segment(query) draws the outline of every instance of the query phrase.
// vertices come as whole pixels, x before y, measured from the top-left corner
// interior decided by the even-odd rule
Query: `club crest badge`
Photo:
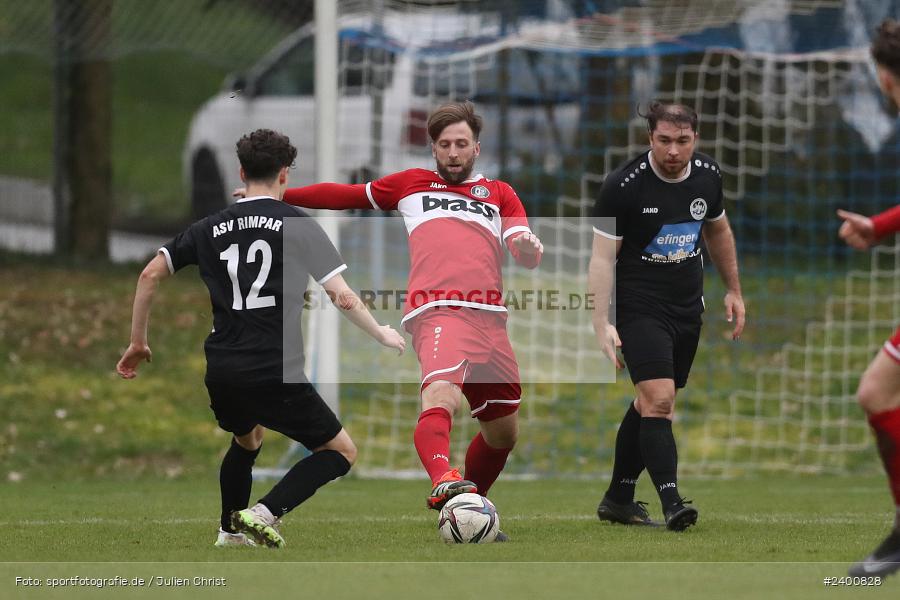
[[[703,219],[707,213],[707,205],[706,201],[702,198],[696,198],[691,202],[690,207],[690,213],[693,218],[698,221]]]
[[[480,185],[476,185],[470,189],[470,194],[476,197],[483,199],[489,197],[490,192],[486,186]]]

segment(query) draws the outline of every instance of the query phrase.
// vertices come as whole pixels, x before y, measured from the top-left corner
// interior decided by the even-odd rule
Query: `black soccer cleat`
[[[875,550],[872,554],[852,566],[849,570],[850,577],[884,577],[900,570],[900,530],[895,529]]]
[[[597,516],[601,520],[628,525],[651,526],[657,526],[658,524],[651,520],[648,512],[645,507],[647,503],[640,501],[635,501],[623,504],[617,503],[611,500],[605,495],[597,509]]]
[[[477,485],[471,481],[463,479],[458,469],[452,469],[443,474],[443,475],[434,486],[430,494],[426,500],[426,507],[436,510],[441,510],[448,500],[454,496],[466,493],[477,493]]]
[[[692,506],[685,506],[693,502],[690,500],[681,499],[664,510],[667,530],[675,531],[683,531],[697,522],[698,518],[698,510]]]
[[[509,541],[509,536],[505,533],[502,531],[498,531],[494,541],[497,542],[504,543]]]

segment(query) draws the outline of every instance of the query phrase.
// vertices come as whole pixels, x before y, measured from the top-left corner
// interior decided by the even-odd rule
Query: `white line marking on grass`
[[[67,519],[49,520],[0,521],[0,526],[45,526],[68,525],[93,525],[97,524],[106,525],[142,525],[147,524],[154,525],[175,524],[198,523],[209,523],[215,521],[210,518],[184,518],[162,519],[134,519],[94,517],[90,518],[71,520]]]
[[[704,522],[738,522],[750,524],[809,525],[850,525],[888,522],[890,515],[842,515],[827,517],[800,517],[790,514],[750,515],[705,516]],[[0,527],[18,526],[35,527],[53,526],[102,525],[136,526],[145,525],[197,524],[217,524],[217,519],[210,517],[180,518],[140,518],[134,519],[95,517],[80,519],[0,521]],[[427,522],[436,520],[437,512],[431,515],[335,516],[312,516],[299,514],[290,519],[298,523],[368,523]],[[518,522],[548,521],[561,522],[574,522],[597,521],[597,516],[590,514],[503,514],[506,520]]]
[[[216,518],[208,517],[166,519],[156,518],[138,518],[134,519],[91,517],[92,518],[76,519],[4,521],[0,521],[0,527],[13,526],[103,525],[164,525],[168,524],[217,523]],[[312,516],[299,514],[291,519],[297,522],[332,523],[362,523],[429,522],[437,519],[438,512],[432,514],[420,515],[346,516]],[[506,515],[507,519],[519,521],[576,521],[597,520],[594,515]]]
[[[788,514],[775,514],[762,516],[746,515],[737,515],[729,517],[727,520],[747,523],[772,524],[788,525],[792,524],[799,525],[823,525],[842,524],[885,523],[891,521],[887,512],[884,516],[872,515],[851,515],[827,517],[820,517],[798,518],[797,516]]]

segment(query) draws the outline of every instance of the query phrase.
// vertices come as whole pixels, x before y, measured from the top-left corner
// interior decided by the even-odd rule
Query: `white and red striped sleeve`
[[[387,175],[379,179],[370,182],[366,184],[366,193],[372,208],[384,210],[395,210],[399,202],[403,197],[411,179],[413,177],[412,170],[408,170]]]

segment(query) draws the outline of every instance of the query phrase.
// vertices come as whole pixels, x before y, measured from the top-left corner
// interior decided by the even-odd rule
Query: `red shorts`
[[[893,336],[893,337],[886,341],[883,348],[885,353],[897,362],[900,363],[900,327],[898,327]]]
[[[406,328],[412,335],[412,341],[422,369],[422,382],[420,391],[432,382],[442,380],[458,385],[468,400],[473,418],[489,421],[518,411],[521,393],[518,365],[507,335],[505,312],[452,307],[437,307],[425,311],[407,323]]]

